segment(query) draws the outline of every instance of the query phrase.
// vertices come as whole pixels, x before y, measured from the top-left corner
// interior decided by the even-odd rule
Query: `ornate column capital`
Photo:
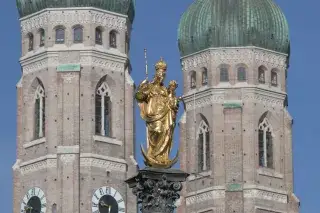
[[[138,202],[140,204],[140,210],[144,213],[173,213],[174,209],[176,208],[175,203],[180,197],[179,193],[182,189],[182,182],[186,181],[186,178],[190,175],[180,170],[174,169],[160,169],[147,167],[147,168],[140,170],[137,175],[127,180],[126,181],[131,189],[132,187],[133,194],[137,196]]]

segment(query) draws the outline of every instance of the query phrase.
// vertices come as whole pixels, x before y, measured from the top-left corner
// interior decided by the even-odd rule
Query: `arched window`
[[[61,26],[59,27],[57,27],[55,31],[56,38],[55,41],[56,44],[63,44],[65,41],[65,29]]]
[[[266,68],[264,66],[260,66],[258,69],[258,80],[260,84],[265,84],[265,74]]]
[[[221,67],[220,70],[220,82],[229,82],[229,78],[228,69],[227,67]]]
[[[259,128],[259,137],[258,135],[259,141],[259,166],[264,167],[273,168],[273,145],[272,128],[268,120],[265,115],[260,119]]]
[[[83,39],[83,30],[82,26],[75,26],[73,29],[73,39],[74,43],[82,43]]]
[[[32,51],[33,50],[34,42],[34,37],[32,33],[29,33],[28,36],[28,51]]]
[[[43,137],[44,137],[45,131],[45,92],[43,86],[39,84],[35,92],[35,107],[34,114],[35,112],[34,119],[34,128],[35,132],[34,133],[34,138],[37,139]]]
[[[190,74],[190,88],[193,88],[191,89],[196,88],[196,72],[195,71],[191,71]]]
[[[52,213],[57,213],[57,204],[54,203],[52,206]]]
[[[203,67],[205,68],[202,68],[202,85],[207,85],[208,81],[208,77],[207,68]]]
[[[96,91],[95,106],[95,131],[97,135],[107,136],[111,136],[111,102],[109,89],[106,83],[103,81],[98,87]]]
[[[102,45],[102,31],[100,27],[97,27],[95,30],[95,43],[101,45]]]
[[[125,53],[128,54],[129,52],[129,37],[127,33],[126,32],[125,43]]]
[[[39,46],[41,47],[44,46],[45,42],[45,33],[44,29],[41,28],[39,31],[39,38],[40,42]]]
[[[117,48],[117,32],[113,30],[109,33],[109,44],[111,48]]]
[[[278,80],[277,71],[276,70],[272,70],[271,73],[271,85],[274,86],[278,86]]]
[[[197,134],[198,148],[198,164],[199,172],[205,171],[210,169],[210,146],[209,129],[208,125],[203,119],[200,123]]]
[[[237,72],[237,77],[239,82],[247,81],[246,80],[246,68],[241,66],[242,67],[238,67]]]

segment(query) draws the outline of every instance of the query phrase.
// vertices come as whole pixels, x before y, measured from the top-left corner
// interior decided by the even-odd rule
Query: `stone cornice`
[[[100,67],[104,69],[107,69],[118,72],[125,72],[125,63],[128,58],[106,53],[102,53],[92,48],[90,49],[80,50],[80,55],[78,58],[64,57],[63,58],[59,57],[60,51],[48,51],[40,53],[32,57],[22,58],[20,62],[23,69],[23,75],[31,73],[50,67],[55,67],[60,64],[77,63],[81,64],[83,66],[93,66]]]
[[[80,155],[80,166],[85,167],[94,167],[101,168],[107,171],[113,171],[126,172],[127,168],[127,164],[125,160],[116,158],[99,155],[95,154],[88,153],[84,153]]]
[[[256,185],[248,185],[244,184],[243,187],[243,194],[244,198],[252,198],[265,200],[269,200],[281,203],[287,203],[288,201],[287,199],[287,195],[285,191],[269,188]],[[222,185],[221,187],[212,187],[205,189],[189,193],[186,197],[186,204],[187,206],[191,205],[209,200],[225,198],[225,189]]]
[[[128,22],[126,16],[120,14],[114,13],[109,12],[89,7],[91,8],[70,8],[48,9],[44,10],[34,15],[25,17],[26,18],[21,19],[21,31],[25,34],[31,31],[40,29],[41,28],[45,28],[45,26],[49,24],[54,26],[62,24],[65,26],[72,26],[76,24],[94,24],[99,25],[103,27],[112,28],[117,30],[122,31],[126,30]]]
[[[182,58],[182,70],[187,71],[204,66],[206,66],[210,63],[214,62],[218,65],[224,63],[230,64],[247,62],[248,63],[255,62],[259,64],[260,63],[264,65],[269,68],[277,67],[275,68],[285,69],[287,66],[287,55],[264,49],[255,47],[245,47],[241,48],[213,48],[202,51]]]
[[[285,93],[276,92],[262,89],[257,86],[253,86],[251,87],[241,88],[241,96],[237,97],[239,99],[231,99],[237,101],[241,101],[245,102],[250,101],[256,103],[261,103],[266,105],[270,107],[283,107],[283,102],[286,96]],[[191,93],[184,95],[184,101],[186,105],[186,111],[194,110],[194,102],[196,108],[198,108],[212,104],[218,103],[221,104],[229,100],[224,97],[228,95],[228,89],[218,88],[213,87],[206,90],[195,93],[195,101],[194,98],[194,92],[192,95]]]

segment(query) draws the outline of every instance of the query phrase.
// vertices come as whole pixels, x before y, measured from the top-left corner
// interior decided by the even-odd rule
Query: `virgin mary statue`
[[[155,66],[155,75],[152,81],[145,80],[141,82],[135,95],[137,101],[140,109],[140,114],[143,120],[145,120],[147,128],[147,152],[144,151],[142,147],[141,148],[147,166],[162,168],[169,168],[178,160],[178,152],[174,159],[170,161],[169,156],[173,143],[173,135],[179,103],[179,99],[175,95],[175,89],[177,88],[177,84],[174,80],[170,82],[168,88],[165,87],[163,82],[165,78],[167,66],[165,62],[161,59]]]

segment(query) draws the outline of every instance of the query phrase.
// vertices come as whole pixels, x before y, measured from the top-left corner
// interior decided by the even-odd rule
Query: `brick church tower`
[[[14,205],[13,212],[30,213],[95,213],[136,212],[136,200],[131,192],[123,181],[136,173],[136,166],[133,160],[134,152],[134,115],[133,94],[134,86],[130,74],[130,61],[128,57],[131,28],[134,16],[134,1],[106,0],[74,1],[64,0],[17,0],[17,5],[21,20],[22,54],[20,60],[22,71],[20,80],[17,85],[18,108],[17,119],[17,161],[13,167],[14,181]]]
[[[292,118],[288,112],[287,89],[287,77],[290,49],[288,24],[283,14],[277,5],[271,0],[239,0],[235,1],[221,0],[195,0],[181,18],[178,33],[179,45],[184,81],[184,96],[186,110],[180,122],[180,128],[181,168],[192,175],[186,181],[178,212],[201,213],[299,213],[299,201],[293,191],[292,130]]]

